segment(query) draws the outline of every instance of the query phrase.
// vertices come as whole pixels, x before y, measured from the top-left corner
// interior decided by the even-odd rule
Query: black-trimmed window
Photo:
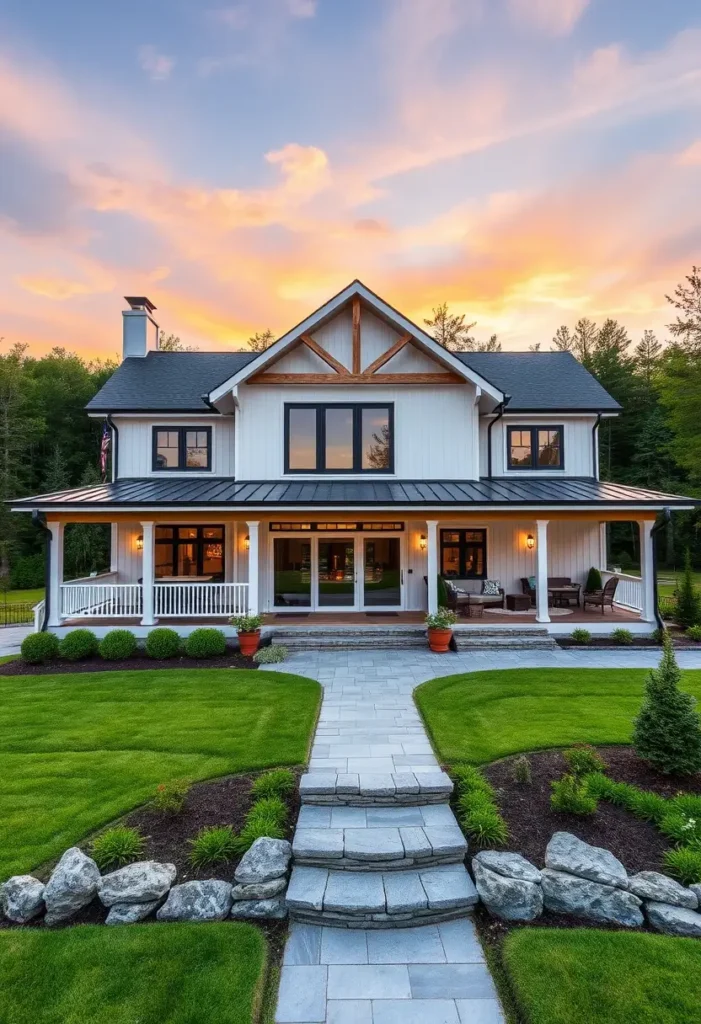
[[[212,430],[210,426],[170,427],[153,427],[153,447],[152,468],[156,471],[207,471],[211,469]]]
[[[223,581],[225,573],[225,530],[223,525],[205,526],[169,526],[155,527],[155,577],[159,579],[173,577],[210,577],[214,581]]]
[[[285,473],[327,473],[332,474],[355,473],[392,473],[394,469],[394,448],[393,405],[389,404],[289,404],[285,406]]]
[[[563,425],[553,426],[544,426],[508,426],[507,431],[507,464],[509,470],[560,470],[564,468],[564,429]]]
[[[465,579],[487,579],[487,529],[453,530],[443,529],[440,536],[441,576]]]

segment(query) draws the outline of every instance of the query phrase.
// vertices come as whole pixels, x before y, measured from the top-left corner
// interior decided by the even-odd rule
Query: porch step
[[[463,862],[467,852],[467,843],[449,806],[443,804],[408,807],[330,807],[303,805],[297,823],[293,844],[294,862],[299,865],[325,867],[335,870],[376,871],[396,871],[408,868],[424,868]]]
[[[291,650],[337,649],[361,650],[427,648],[426,631],[424,627],[388,623],[388,626],[336,626],[332,625],[285,627],[274,626],[270,632],[272,643],[282,645]]]
[[[497,629],[468,627],[464,628],[457,626],[453,632],[455,647],[458,652],[468,650],[481,649],[504,650],[549,650],[558,649],[554,637],[544,628],[529,629],[507,628]]]
[[[407,927],[444,921],[465,916],[479,900],[476,890],[464,864],[389,872],[372,872],[344,871],[299,865],[294,865],[286,897],[291,918],[306,923],[336,927],[365,928],[373,929]]]
[[[453,783],[447,773],[437,770],[417,773],[406,772],[389,774],[339,773],[312,771],[301,776],[299,790],[302,804],[309,804],[325,806],[376,807],[380,808],[396,806],[401,807],[448,803],[453,790]]]

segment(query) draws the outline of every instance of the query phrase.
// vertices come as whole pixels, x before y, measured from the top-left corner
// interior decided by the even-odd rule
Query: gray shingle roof
[[[240,370],[256,356],[251,352],[151,352],[144,358],[127,358],[88,405],[87,410],[95,412],[146,411],[201,412],[209,410],[202,397]],[[576,411],[616,411],[621,407],[571,354],[558,352],[503,352],[499,353],[459,353],[459,359],[510,397],[509,411]]]
[[[233,508],[251,506],[269,507],[271,512],[293,506],[325,508],[352,506],[391,508],[395,506],[438,507],[492,506],[501,507],[575,505],[580,508],[613,506],[618,508],[692,506],[701,505],[699,500],[587,478],[547,478],[531,479],[483,478],[479,480],[435,481],[370,480],[364,481],[322,480],[237,481],[232,478],[191,478],[147,479],[125,478],[113,483],[25,498],[12,503],[15,508],[57,507],[91,509],[112,508],[116,506],[163,506],[187,508],[207,505]]]

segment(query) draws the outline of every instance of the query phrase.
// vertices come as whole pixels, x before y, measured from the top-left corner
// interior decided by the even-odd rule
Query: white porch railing
[[[601,569],[602,582],[605,583],[614,576],[618,577],[618,584],[614,598],[614,604],[629,610],[641,612],[643,607],[643,582],[641,577],[620,573],[613,573]]]
[[[248,606],[248,584],[231,582],[179,583],[156,583],[154,587],[154,613],[157,618],[201,618],[221,616],[229,617],[246,614]]]
[[[104,618],[123,618],[136,617],[142,615],[142,588],[140,584],[88,583],[74,583],[61,584],[61,618],[77,617]]]
[[[41,631],[44,618],[45,600],[43,599],[33,607],[34,625],[33,632],[37,633]]]

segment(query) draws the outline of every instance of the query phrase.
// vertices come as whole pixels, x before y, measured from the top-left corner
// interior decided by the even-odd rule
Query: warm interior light
[[[250,537],[251,536],[247,535],[244,538],[244,548],[247,552],[250,548]]]
[[[419,545],[421,550],[424,551],[426,548],[426,536],[422,534],[420,536]]]
[[[528,534],[526,540],[526,546],[528,550],[532,550],[535,545],[535,540],[532,534]]]
[[[142,551],[143,549],[143,535],[138,535],[136,539],[136,547],[137,551]]]

